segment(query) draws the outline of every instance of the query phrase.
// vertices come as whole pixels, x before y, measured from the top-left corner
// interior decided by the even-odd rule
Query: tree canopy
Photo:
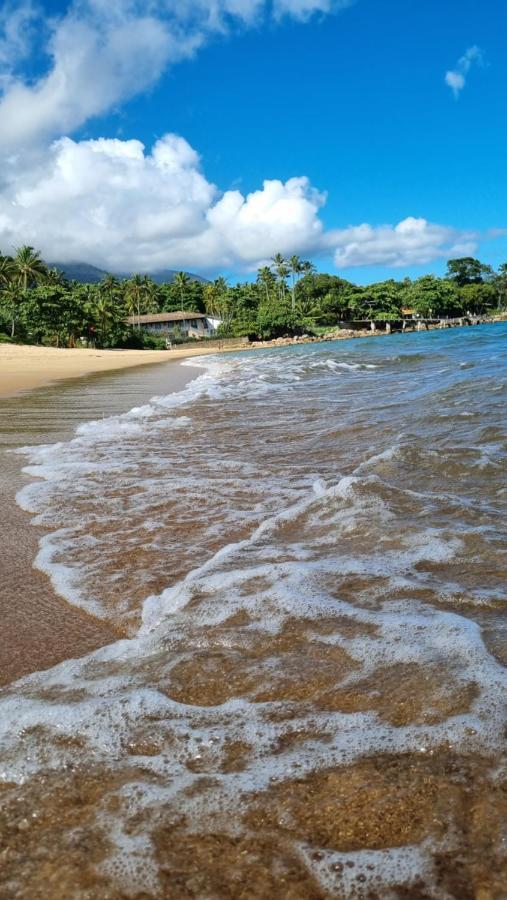
[[[417,279],[387,280],[362,287],[335,275],[317,272],[311,262],[294,255],[287,260],[279,253],[274,255],[270,264],[258,269],[256,280],[230,285],[222,276],[208,283],[191,279],[185,272],[178,272],[172,282],[158,285],[148,276],[139,274],[120,280],[112,275],[106,275],[98,285],[69,282],[55,269],[49,270],[39,252],[28,246],[22,246],[12,255],[0,255],[0,334],[3,338],[74,347],[78,342],[101,347],[157,346],[161,340],[142,332],[139,318],[146,313],[182,311],[204,312],[220,321],[219,334],[223,336],[244,336],[267,339],[287,334],[317,333],[354,319],[395,320],[410,312],[423,317],[482,315],[507,305],[507,263],[500,266],[498,272],[472,257],[450,260],[444,278],[428,274]]]

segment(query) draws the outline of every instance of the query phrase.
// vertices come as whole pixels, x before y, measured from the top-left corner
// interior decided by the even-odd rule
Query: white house
[[[204,314],[188,311],[145,314],[139,316],[131,316],[126,320],[128,325],[138,326],[143,330],[151,334],[167,337],[174,336],[175,331],[185,337],[201,339],[212,336],[220,324],[220,320],[213,317],[209,317]]]

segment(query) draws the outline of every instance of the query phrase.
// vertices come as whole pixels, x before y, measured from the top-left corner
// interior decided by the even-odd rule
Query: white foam
[[[125,414],[81,425],[70,442],[28,449],[28,473],[42,478],[19,493],[18,502],[52,530],[43,540],[36,564],[50,575],[57,590],[74,603],[100,615],[110,615],[109,594],[115,594],[116,614],[132,614],[125,596],[134,585],[142,599],[142,622],[132,637],[19,682],[0,701],[1,778],[20,783],[42,769],[109,764],[127,774],[116,819],[102,816],[115,848],[104,870],[125,890],[157,890],[157,873],[147,833],[169,801],[184,807],[191,828],[202,828],[204,804],[207,823],[224,811],[232,829],[238,828],[237,797],[322,768],[350,764],[369,754],[431,753],[444,743],[459,748],[460,753],[494,753],[501,742],[506,675],[484,645],[480,629],[467,618],[413,598],[460,591],[459,560],[466,555],[466,540],[475,525],[458,518],[459,503],[473,515],[478,509],[473,497],[449,498],[449,492],[382,478],[401,461],[413,410],[400,419],[400,381],[385,390],[393,425],[378,417],[383,449],[377,452],[377,430],[362,437],[369,417],[373,364],[312,355],[299,349],[293,354],[268,353],[237,358],[198,360],[204,372],[180,393],[157,398]],[[354,685],[391,666],[417,665],[422,673],[441,669],[449,691],[477,684],[477,695],[466,712],[432,723],[393,726],[374,711],[341,714],[290,701],[255,702],[254,688],[208,708],[179,701],[171,697],[175,667],[200,655],[233,654],[246,666],[251,636],[271,638],[293,620],[304,622],[315,650],[321,643],[344,649],[355,665],[336,676],[341,687]],[[424,846],[354,854],[354,873],[369,875],[371,864],[386,889],[398,879],[410,885],[416,876],[432,879]],[[283,654],[250,661],[257,686],[285,677]],[[251,747],[243,771],[225,773],[221,765],[226,741],[241,741]],[[205,797],[184,793],[200,776],[188,766],[206,760],[213,781]],[[272,751],[289,727],[309,736],[280,753]],[[141,547],[146,555],[146,570],[123,572],[126,557]],[[337,890],[326,853],[317,873],[325,889]],[[155,595],[141,589],[159,564],[158,581],[170,586]],[[138,732],[160,739],[160,752],[145,753]],[[341,617],[356,627],[323,631],[319,625]],[[171,564],[179,552],[183,576],[170,583]],[[328,369],[354,373],[354,377],[339,379],[340,397]],[[240,612],[248,625],[219,627]],[[82,747],[65,749],[60,738],[81,738]],[[138,787],[139,765],[155,784]],[[144,830],[129,830],[127,822],[138,813]],[[338,886],[346,891],[358,888],[353,875]],[[334,863],[350,861],[350,855],[333,854]],[[290,713],[288,720],[269,718],[274,712]],[[341,394],[342,383],[358,394]],[[105,559],[112,573],[100,571]]]
[[[428,891],[427,897],[443,900],[442,891],[436,886],[436,877],[431,856],[431,846],[424,842],[418,846],[410,845],[382,850],[366,850],[344,853],[325,850],[316,854],[314,848],[304,844],[299,847],[300,853],[308,868],[313,871],[325,891],[331,896],[342,896],[360,898],[366,898],[374,895],[381,896],[387,900],[395,900],[397,893],[393,891],[398,886],[409,887],[423,880]]]

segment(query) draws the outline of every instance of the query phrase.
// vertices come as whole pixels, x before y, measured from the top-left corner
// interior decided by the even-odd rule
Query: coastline
[[[180,349],[162,350],[102,350],[86,348],[54,348],[35,345],[0,344],[0,397],[8,397],[67,379],[134,368],[207,355],[275,348],[310,343],[332,342],[342,340],[388,336],[390,332],[366,329],[353,330],[341,328],[319,336],[282,337],[264,341],[254,341],[244,346],[225,346],[217,349],[216,345],[209,346],[204,343],[194,346],[185,346]],[[444,323],[429,325],[426,330],[430,331],[445,328],[464,327],[456,323],[450,324]],[[473,324],[493,324],[505,321],[506,315],[498,315]],[[407,334],[414,333],[412,328]]]
[[[162,601],[147,609],[146,628],[133,642],[117,644],[123,625],[82,642],[82,630],[97,622],[52,596],[50,582],[22,560],[21,542],[45,533],[17,508],[18,534],[7,516],[12,612],[20,618],[8,640],[28,667],[49,639],[66,664],[2,690],[6,865],[2,883],[36,895],[40,884],[63,884],[66,892],[125,892],[108,878],[125,853],[124,834],[135,837],[126,852],[141,866],[140,889],[146,891],[146,870],[157,874],[156,893],[171,895],[174,884],[197,884],[199,893],[234,893],[240,875],[271,896],[290,890],[317,897],[321,861],[334,878],[328,896],[348,896],[348,862],[355,882],[385,894],[401,880],[383,861],[407,859],[406,896],[435,878],[460,897],[464,871],[473,886],[502,889],[499,825],[504,803],[495,777],[497,718],[503,693],[491,638],[500,619],[495,576],[487,574],[499,531],[501,470],[491,452],[492,428],[505,433],[496,373],[499,343],[487,344],[467,330],[424,340],[328,345],[225,359],[215,387],[215,360],[211,360],[210,384],[190,385],[188,408],[175,393],[152,419],[141,408],[148,397],[171,392],[179,378],[195,378],[191,364],[157,365],[67,381],[0,402],[3,445],[52,445],[30,463],[46,465],[53,487],[46,497],[43,480],[33,485],[49,530],[58,537],[65,565],[66,529],[80,523],[68,562],[83,570],[84,594],[123,603],[151,596]],[[22,456],[5,453],[11,471],[1,468],[12,498],[21,474]],[[98,419],[87,442],[56,448],[90,418]],[[126,429],[123,433],[106,416],[138,406]],[[488,427],[484,447],[471,449],[478,423]],[[431,479],[428,492],[413,491],[414,472]],[[103,653],[72,662],[72,658],[109,642]],[[185,590],[180,592],[179,560],[188,561]],[[469,567],[456,540],[467,529],[463,553],[475,554]],[[376,384],[386,403],[370,403]],[[281,872],[280,880],[266,882],[263,872]],[[445,856],[447,835],[453,834],[452,855]],[[309,854],[298,856],[301,841],[308,841]],[[39,642],[27,648],[25,634]]]
[[[195,376],[191,369],[178,364],[184,359],[212,354],[245,350],[280,348],[284,346],[363,337],[383,336],[385,332],[342,332],[313,339],[301,338],[258,342],[245,348],[223,349],[201,347],[169,351],[102,351],[70,350],[18,345],[0,345],[0,374],[8,374],[0,383],[3,427],[0,431],[0,494],[4,533],[0,603],[4,640],[0,647],[0,687],[31,672],[45,669],[65,659],[78,657],[124,636],[105,623],[71,605],[56,593],[47,576],[34,567],[39,541],[45,532],[42,527],[31,524],[29,516],[16,503],[16,494],[32,478],[22,474],[22,459],[9,451],[25,445],[68,440],[76,426],[82,421],[123,412],[135,404],[128,391],[130,379],[137,383],[136,402],[147,402],[154,393],[174,393],[184,388]],[[39,423],[32,410],[38,402],[60,421],[60,429],[48,431],[44,420]],[[97,406],[81,409],[81,398],[93,385],[97,386]],[[61,400],[73,394],[72,416],[60,409]],[[17,427],[18,412],[26,431]],[[122,390],[125,385],[128,399],[123,399]],[[106,390],[110,382],[115,388]],[[106,398],[106,413],[102,401]]]
[[[155,351],[151,350],[103,350],[79,348],[53,348],[34,345],[0,344],[0,396],[7,397],[68,379],[173,361],[217,352],[216,348],[197,347],[193,348]]]
[[[0,615],[2,623],[2,640],[0,644],[0,688],[30,673],[47,669],[66,659],[77,658],[127,635],[67,602],[57,594],[47,575],[34,566],[40,542],[46,531],[42,526],[31,523],[31,516],[16,503],[16,493],[34,478],[21,472],[25,460],[14,451],[23,446],[69,440],[76,426],[84,420],[123,412],[136,401],[145,402],[163,387],[164,393],[177,392],[196,376],[196,372],[175,362],[172,366],[134,367],[136,363],[126,363],[130,371],[90,372],[87,377],[59,374],[64,380],[36,389],[6,397],[0,395],[0,509],[3,527],[2,556],[0,587]]]

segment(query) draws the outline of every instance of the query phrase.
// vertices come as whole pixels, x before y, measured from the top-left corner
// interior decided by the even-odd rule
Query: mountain
[[[55,268],[62,272],[65,278],[70,281],[76,281],[80,283],[91,284],[99,283],[105,275],[112,274],[121,279],[130,277],[132,273],[127,273],[109,272],[84,262],[71,262],[67,263],[53,262],[48,263],[49,268]],[[158,284],[169,283],[173,281],[177,271],[168,269],[152,273],[148,273],[150,278]],[[208,280],[192,273],[186,273],[192,281],[207,283]]]
[[[50,262],[47,267],[58,269],[68,281],[76,281],[80,283],[95,284],[100,282],[107,273],[97,267],[84,263],[68,263]]]

